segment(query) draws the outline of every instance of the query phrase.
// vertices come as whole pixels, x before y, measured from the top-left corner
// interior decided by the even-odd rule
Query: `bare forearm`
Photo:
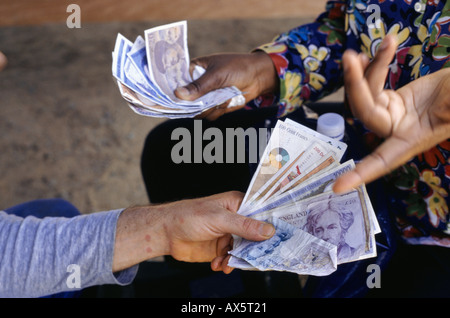
[[[113,272],[127,268],[150,258],[163,255],[170,255],[179,261],[194,262],[209,262],[219,256],[225,256],[231,245],[232,233],[250,240],[263,240],[273,236],[274,230],[272,225],[236,214],[243,197],[243,193],[235,192],[230,192],[203,198],[185,200],[154,206],[129,208],[120,215],[117,224],[113,263]]]
[[[113,272],[125,269],[137,264],[148,259],[167,254],[167,242],[164,236],[163,219],[163,212],[160,206],[147,206],[145,207],[135,207],[129,208],[122,212],[118,220],[117,225],[113,264]]]

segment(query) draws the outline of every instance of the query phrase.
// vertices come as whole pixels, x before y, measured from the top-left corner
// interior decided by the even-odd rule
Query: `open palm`
[[[388,72],[388,66],[396,51],[395,39],[389,35],[383,42],[373,61],[369,63],[364,55],[349,51],[345,52],[343,58],[345,87],[347,96],[354,116],[363,122],[366,127],[386,140],[377,149],[362,160],[355,169],[337,180],[334,189],[337,193],[346,191],[361,184],[370,182],[388,173],[409,160],[416,155],[421,153],[450,137],[450,69],[445,69],[416,80],[395,91],[384,89],[385,80]]]

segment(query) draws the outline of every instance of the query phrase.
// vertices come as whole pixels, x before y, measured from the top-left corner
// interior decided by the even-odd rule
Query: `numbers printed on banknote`
[[[231,100],[242,99],[242,94],[236,87],[229,87],[213,91],[194,101],[179,100],[173,92],[178,86],[184,86],[192,81],[189,71],[189,65],[190,61],[187,40],[187,21],[181,21],[145,30],[144,37],[138,36],[133,43],[119,33],[112,54],[112,73],[118,84],[120,93],[132,110],[136,113],[143,116],[174,118],[192,118],[211,108]],[[195,73],[199,77],[204,70],[198,68]]]

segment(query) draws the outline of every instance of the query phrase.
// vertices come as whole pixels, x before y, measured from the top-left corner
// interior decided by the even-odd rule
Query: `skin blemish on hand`
[[[150,242],[151,241],[151,237],[148,233],[146,236],[145,234],[145,240],[146,242]],[[146,250],[146,252],[150,254],[152,252],[152,248],[151,247],[147,247]]]

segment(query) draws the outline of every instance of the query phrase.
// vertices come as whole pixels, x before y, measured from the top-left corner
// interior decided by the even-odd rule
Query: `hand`
[[[243,94],[245,98],[245,103],[235,107],[227,108],[228,102],[204,112],[200,117],[212,120],[216,119],[225,113],[239,109],[245,106],[245,104],[263,94],[274,92],[278,87],[278,77],[275,68],[271,59],[265,52],[259,51],[251,53],[240,53],[218,54],[197,58],[192,60],[190,66],[191,74],[196,65],[203,67],[206,71],[201,77],[186,86],[177,88],[174,93],[178,98],[186,100],[195,100],[207,93],[216,89],[233,86],[237,87]]]
[[[229,257],[228,252],[232,246],[232,234],[251,240],[258,241],[268,239],[276,232],[272,225],[236,214],[244,195],[238,191],[225,193],[198,199],[186,200],[154,206],[132,208],[125,210],[119,218],[113,267],[114,271],[126,268],[150,258],[163,255],[171,255],[177,260],[189,262],[211,262],[211,268],[216,271],[231,272],[232,268],[227,265]]]
[[[375,151],[367,156],[351,171],[338,178],[334,186],[334,192],[344,192],[364,183],[368,183],[390,172],[415,156],[427,150],[450,137],[450,69],[444,69],[416,80],[395,91],[384,89],[384,85],[388,70],[388,66],[393,57],[396,50],[395,39],[391,36],[387,36],[383,41],[373,61],[369,64],[367,58],[352,51],[345,51],[343,58],[345,89],[354,116],[360,119],[366,127],[374,132],[385,140]]]

